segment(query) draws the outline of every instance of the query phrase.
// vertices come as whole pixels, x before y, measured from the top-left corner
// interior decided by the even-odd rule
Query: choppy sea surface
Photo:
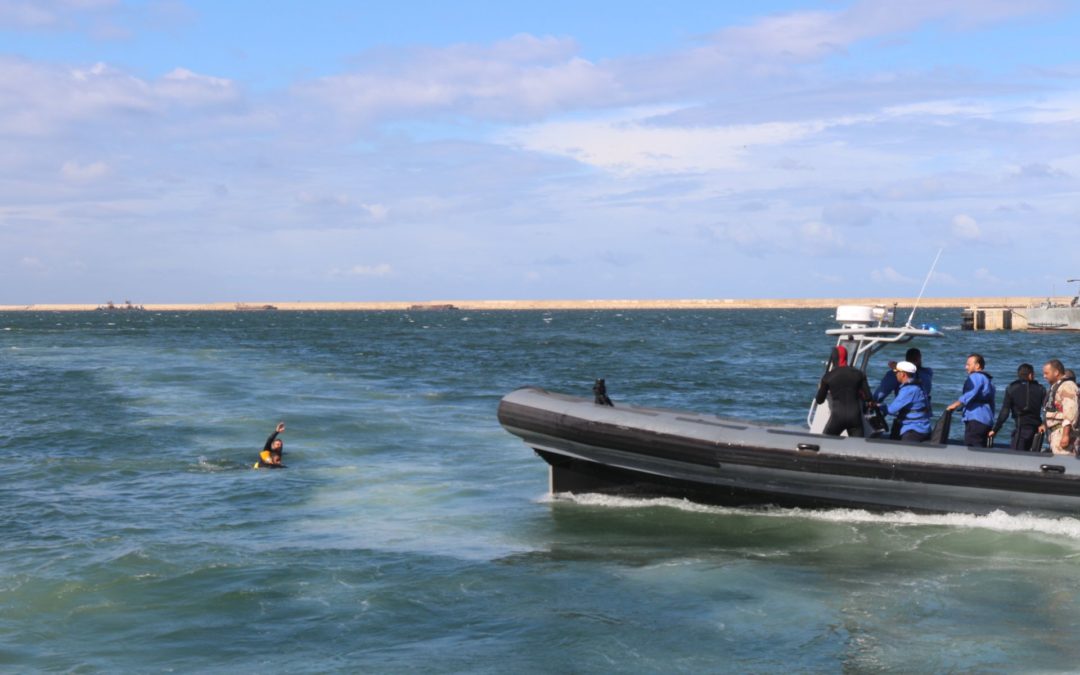
[[[613,399],[787,424],[803,420],[831,342],[822,332],[833,325],[830,311],[676,311],[476,312],[0,313],[0,669],[17,672],[1040,672],[1075,671],[1080,663],[1080,519],[1063,518],[718,508],[677,501],[546,494],[546,465],[495,421],[499,396],[525,384],[589,396],[593,378],[605,377]],[[966,354],[981,351],[1002,393],[1020,361],[1080,363],[1074,335],[960,332],[958,310],[926,310],[916,319],[941,325],[947,338],[922,343],[925,364],[935,369],[935,402],[947,402],[963,381]],[[285,420],[286,471],[252,470],[258,450],[279,420]]]

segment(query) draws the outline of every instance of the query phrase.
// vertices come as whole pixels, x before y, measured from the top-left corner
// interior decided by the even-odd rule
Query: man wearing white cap
[[[922,442],[930,439],[931,429],[929,406],[926,394],[916,381],[917,366],[909,361],[901,361],[896,365],[895,374],[900,387],[895,398],[886,408],[886,413],[897,417],[894,428],[898,428],[900,440],[908,442]]]

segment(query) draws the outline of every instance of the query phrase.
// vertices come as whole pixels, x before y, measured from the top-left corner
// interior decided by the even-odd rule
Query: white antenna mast
[[[912,325],[912,321],[916,311],[920,303],[929,281],[935,269],[942,252],[944,248],[939,248],[939,250],[921,288],[919,295],[914,305],[906,323],[906,327],[910,328]]]

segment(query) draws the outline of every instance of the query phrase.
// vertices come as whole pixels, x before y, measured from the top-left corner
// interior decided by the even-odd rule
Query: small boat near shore
[[[859,508],[878,511],[901,510],[925,513],[1035,513],[1080,516],[1080,462],[1074,457],[996,448],[968,447],[957,441],[910,443],[883,437],[866,423],[864,439],[821,434],[829,417],[828,404],[811,404],[805,425],[777,426],[730,419],[714,415],[629,405],[526,387],[502,397],[498,410],[498,421],[548,463],[551,493],[587,492],[676,497],[713,504]],[[842,306],[836,311],[840,327],[824,331],[847,350],[852,365],[866,371],[872,357],[884,348],[905,345],[916,339],[941,339],[945,334],[929,326],[892,326],[893,311],[882,307]]]

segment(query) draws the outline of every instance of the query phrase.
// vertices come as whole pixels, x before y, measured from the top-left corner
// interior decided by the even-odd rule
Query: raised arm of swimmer
[[[259,461],[255,466],[272,466],[281,465],[281,459],[283,451],[283,443],[277,436],[285,431],[285,422],[279,422],[275,430],[267,439],[263,449],[260,453]]]

